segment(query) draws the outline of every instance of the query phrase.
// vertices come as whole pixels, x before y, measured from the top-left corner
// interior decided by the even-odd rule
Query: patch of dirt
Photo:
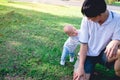
[[[6,75],[5,80],[34,80],[31,78],[30,77],[26,79],[26,78],[18,76],[14,76],[14,77],[11,76],[7,76]]]
[[[61,77],[61,79],[59,80],[72,80],[72,76],[66,75],[68,76]]]

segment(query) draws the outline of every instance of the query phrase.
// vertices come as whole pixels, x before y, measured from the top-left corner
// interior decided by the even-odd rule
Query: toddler
[[[60,64],[64,66],[65,64],[65,60],[67,56],[68,54],[70,58],[70,62],[74,62],[74,52],[76,48],[78,45],[79,43],[80,45],[79,38],[80,30],[78,30],[74,27],[71,25],[65,25],[64,27],[64,31],[69,37],[65,42],[64,44],[62,53],[61,58]]]

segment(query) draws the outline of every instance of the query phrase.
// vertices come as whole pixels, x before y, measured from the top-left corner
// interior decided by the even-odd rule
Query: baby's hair
[[[73,26],[69,24],[68,24],[64,26],[64,32],[67,33],[68,33],[71,28],[73,28]]]

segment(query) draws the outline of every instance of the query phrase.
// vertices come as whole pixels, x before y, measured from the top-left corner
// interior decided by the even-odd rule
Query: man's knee
[[[111,58],[108,58],[108,62],[112,62],[118,59],[120,59],[120,48],[119,48],[116,56]]]
[[[120,77],[120,71],[115,71],[115,74]]]
[[[118,58],[115,62],[114,68],[115,70],[116,75],[119,76],[120,76],[120,58]]]

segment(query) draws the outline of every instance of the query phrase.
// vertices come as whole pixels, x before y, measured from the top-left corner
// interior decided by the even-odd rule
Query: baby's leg
[[[70,62],[74,62],[74,58],[75,54],[76,53],[72,52],[68,55],[70,56]]]
[[[63,47],[63,51],[62,52],[60,64],[63,65],[65,65],[65,61],[68,54],[69,54],[69,50],[65,47]]]

